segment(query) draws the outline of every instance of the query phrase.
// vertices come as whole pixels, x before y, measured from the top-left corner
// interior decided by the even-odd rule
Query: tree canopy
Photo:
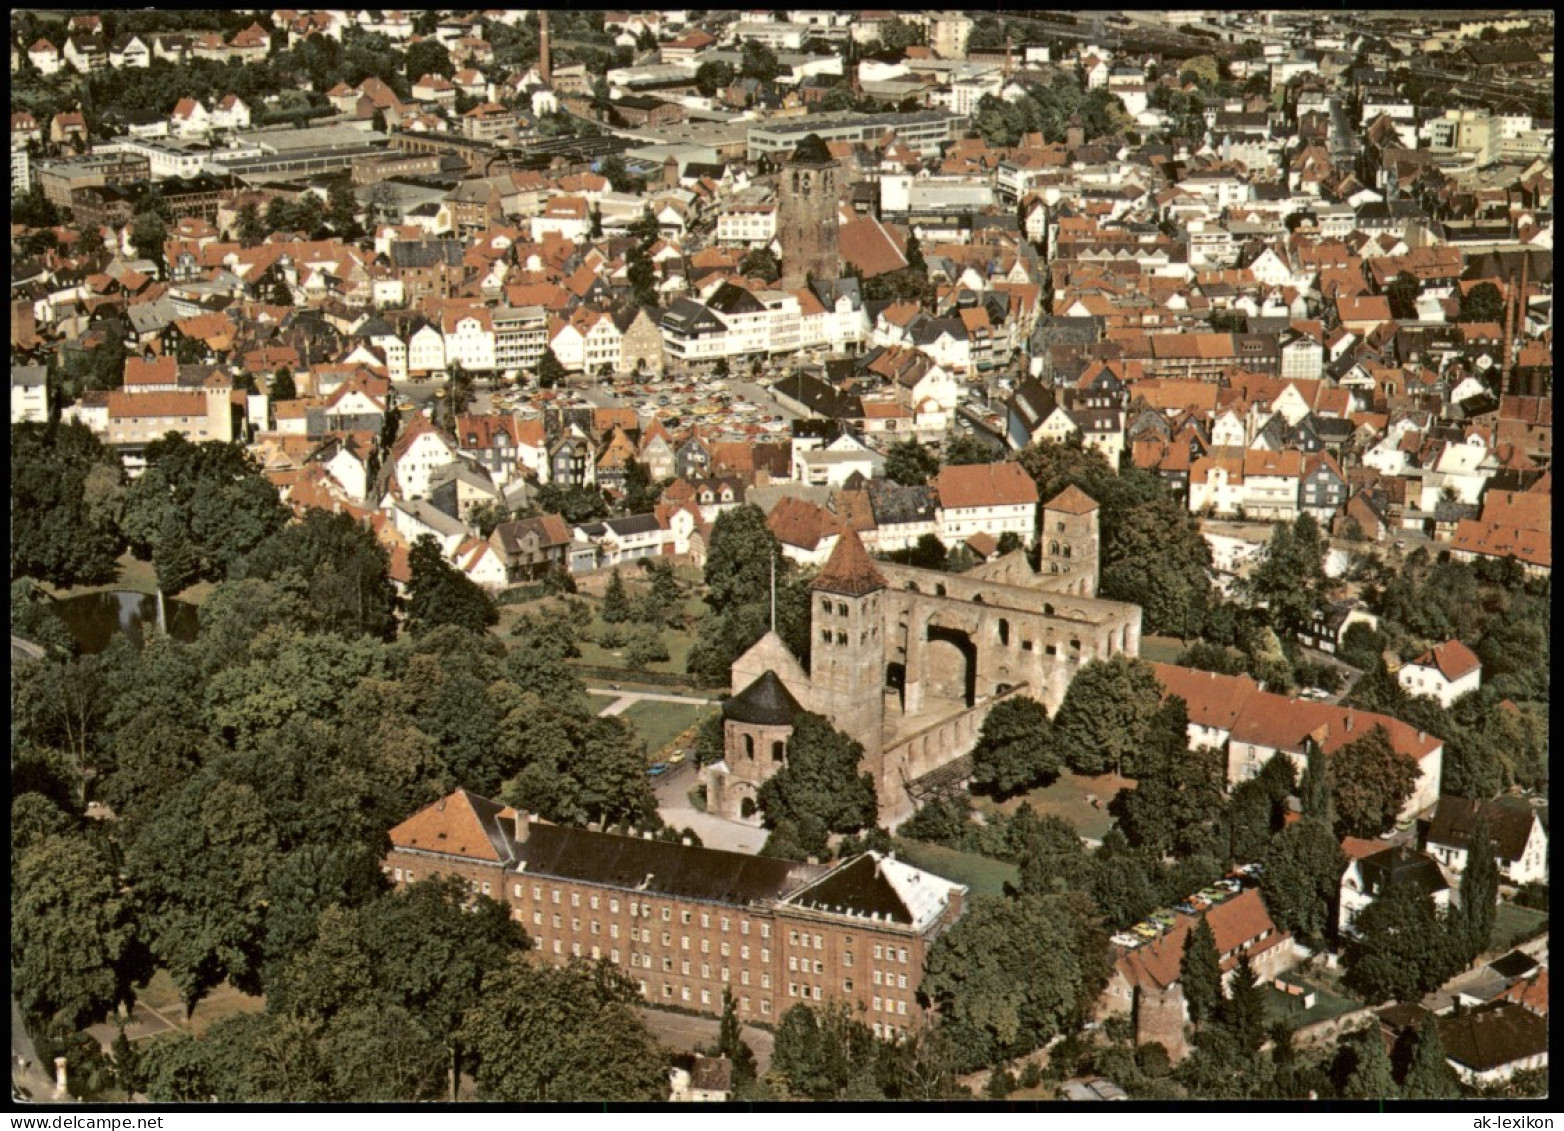
[[[59,586],[105,583],[117,577],[117,561],[125,543],[118,524],[125,491],[119,457],[78,421],[66,425],[18,424],[11,425],[11,579],[28,576]]]

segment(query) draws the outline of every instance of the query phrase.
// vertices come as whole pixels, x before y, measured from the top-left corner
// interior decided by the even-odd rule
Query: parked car
[[[1142,945],[1145,940],[1133,933],[1121,932],[1111,936],[1110,943],[1128,949],[1135,949]]]
[[[1175,914],[1171,910],[1161,909],[1152,913],[1149,918],[1153,922],[1160,924],[1165,927],[1171,927],[1176,920]]]
[[[1187,901],[1174,904],[1172,910],[1187,915],[1194,915],[1199,911],[1193,902]]]
[[[1157,925],[1148,921],[1144,921],[1135,925],[1131,930],[1136,934],[1148,939],[1154,939],[1161,933]]]
[[[1240,881],[1232,878],[1225,878],[1216,882],[1213,886],[1226,891],[1232,894],[1238,894],[1242,889],[1242,885]]]
[[[669,768],[667,764],[663,762],[658,762],[652,764],[647,771],[648,776],[654,778],[658,777],[666,773]]]
[[[666,760],[670,766],[675,766],[685,761],[687,753],[683,750],[678,750],[669,756]]]

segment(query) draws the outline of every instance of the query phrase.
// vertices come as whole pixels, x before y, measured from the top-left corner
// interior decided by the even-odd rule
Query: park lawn
[[[1088,777],[1065,771],[1052,784],[997,802],[982,796],[974,797],[974,807],[980,812],[1001,812],[1011,815],[1024,803],[1029,803],[1039,816],[1055,815],[1070,823],[1083,837],[1100,841],[1114,823],[1106,807],[1120,789],[1135,785],[1132,780],[1109,774]],[[1097,798],[1098,806],[1092,806],[1089,795]]]
[[[1264,1003],[1267,1021],[1272,1024],[1284,1023],[1294,1030],[1334,1018],[1361,1008],[1363,1003],[1354,999],[1343,997],[1324,988],[1317,982],[1287,975],[1284,980],[1312,989],[1316,994],[1315,1004],[1307,1010],[1300,1009],[1301,1000],[1291,997],[1269,985],[1265,987]]]
[[[695,705],[643,700],[633,704],[620,715],[629,722],[646,742],[648,755],[658,761],[680,737],[695,727],[716,708],[712,706],[700,707]]]
[[[698,636],[699,620],[708,610],[698,594],[689,594],[684,608],[693,620],[689,628],[663,628],[659,634],[669,653],[669,660],[646,664],[646,671],[684,677],[689,653]],[[634,674],[626,665],[625,648],[605,649],[594,641],[606,625],[598,614],[601,598],[582,594],[594,611],[592,623],[576,637],[581,655],[576,662],[582,665],[620,670],[626,672],[626,682],[634,681]],[[514,640],[509,630],[523,615],[535,613],[557,601],[550,595],[527,602],[499,605],[499,620],[492,631],[509,645]],[[646,587],[637,583],[632,575],[624,574],[633,601]],[[634,628],[634,621],[621,626],[627,630]],[[653,690],[667,690],[666,685],[657,685]]]
[[[1019,870],[1015,865],[975,854],[918,841],[897,838],[895,842],[898,855],[912,866],[969,886],[973,895],[1003,895],[1006,883],[1019,887]]]
[[[1173,664],[1188,646],[1177,637],[1154,635],[1147,634],[1142,636],[1140,644],[1140,658],[1148,661]]]
[[[179,994],[166,970],[159,968],[139,995],[140,1000],[181,1029],[199,1036],[215,1023],[227,1017],[240,1014],[262,1012],[265,1008],[265,998],[244,994],[225,981],[211,990],[196,1005],[190,1022],[185,1022],[183,1005]]]
[[[132,591],[155,595],[158,591],[155,572],[152,563],[140,561],[127,551],[116,560],[119,570],[118,578],[110,583],[92,586],[58,587],[46,582],[39,583],[42,588],[58,599],[114,591]],[[189,587],[176,595],[177,599],[195,605],[202,604],[216,586],[212,583],[203,581]]]
[[[1493,953],[1502,955],[1519,943],[1539,934],[1548,927],[1548,912],[1523,907],[1506,902],[1498,904],[1491,936],[1489,950]]]

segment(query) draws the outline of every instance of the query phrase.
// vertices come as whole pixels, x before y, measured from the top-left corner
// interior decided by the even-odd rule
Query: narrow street
[[[643,701],[662,702],[700,706],[706,706],[712,701],[707,699],[652,692],[626,691],[611,689],[589,688],[588,694],[614,698],[614,701],[597,713],[604,717],[618,715],[629,709],[634,703]]]

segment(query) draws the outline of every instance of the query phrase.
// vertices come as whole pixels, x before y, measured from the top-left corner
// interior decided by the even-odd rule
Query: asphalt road
[[[27,1031],[17,1002],[11,998],[12,1101],[18,1103],[41,1103],[62,1102],[55,1099],[52,1064],[46,1068],[38,1063],[38,1054]]]

